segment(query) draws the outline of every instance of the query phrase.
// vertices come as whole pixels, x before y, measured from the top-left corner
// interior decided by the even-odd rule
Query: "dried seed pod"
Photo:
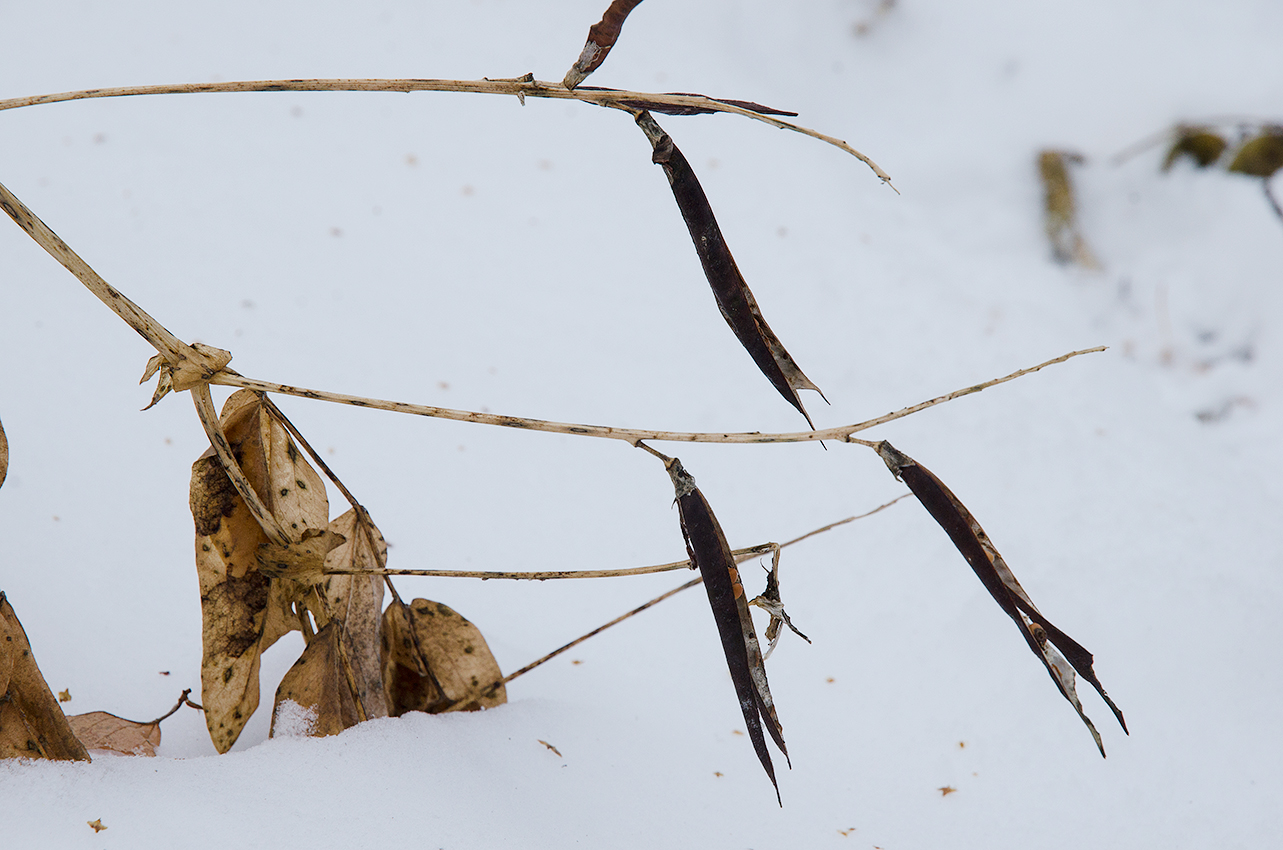
[[[802,372],[766,322],[732,255],[705,194],[686,158],[648,112],[642,111],[635,119],[653,146],[652,161],[663,168],[721,313],[739,341],[778,392],[814,426],[801,401],[798,389],[820,390]]]
[[[1176,138],[1165,157],[1161,170],[1166,173],[1178,159],[1189,158],[1200,168],[1205,168],[1215,163],[1227,147],[1227,143],[1224,138],[1204,127],[1188,126],[1178,126]]]
[[[613,0],[600,21],[590,28],[586,42],[580,55],[563,80],[563,86],[572,90],[602,64],[619,37],[625,20],[630,13],[642,0]]]
[[[747,599],[728,543],[710,505],[677,458],[665,458],[665,466],[674,485],[683,535],[691,562],[700,570],[749,736],[760,761],[780,797],[772,762],[762,732],[762,723],[788,761],[788,755],[770,692],[760,648],[748,608]]]
[[[1092,734],[1103,757],[1104,748],[1095,727],[1083,712],[1074,689],[1073,669],[1078,671],[1097,691],[1113,712],[1123,730],[1128,732],[1123,715],[1104,690],[1094,672],[1092,654],[1053,625],[1038,611],[982,528],[969,511],[945,485],[930,471],[883,440],[875,447],[892,473],[906,484],[939,525],[943,528],[998,604],[1017,625],[1027,645],[1042,662],[1064,697],[1073,705]],[[1066,664],[1060,652],[1069,660]]]

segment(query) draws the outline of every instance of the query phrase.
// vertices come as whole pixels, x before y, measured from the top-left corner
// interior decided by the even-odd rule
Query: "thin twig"
[[[870,445],[874,444],[853,438],[853,434],[906,417],[926,409],[1024,376],[1081,355],[1105,351],[1105,345],[1071,352],[1010,374],[943,395],[864,422],[821,430],[782,433],[744,432],[676,432],[618,428],[609,426],[567,423],[436,407],[348,395],[281,384],[249,378],[227,368],[210,378],[211,383],[407,414],[527,430],[622,440],[635,446],[642,441],[749,444],[806,442],[829,440]]]
[[[814,530],[784,543],[780,544],[780,548],[787,547],[845,524],[874,515],[890,507],[903,499],[908,498],[913,493],[905,493],[888,502],[881,505],[876,508],[862,514],[846,518]]]
[[[324,574],[356,574],[413,576],[418,577],[465,578],[486,580],[497,579],[526,580],[542,581],[561,579],[594,578],[608,578],[652,574],[678,570],[692,567],[688,559],[664,564],[632,568],[609,570],[535,571],[528,572],[400,569],[370,570],[337,568],[324,570]],[[738,562],[768,552],[774,544],[768,543],[732,551]]]
[[[601,106],[633,111],[638,103],[683,107],[738,115],[803,134],[839,148],[865,163],[884,183],[891,185],[891,178],[872,160],[840,139],[733,104],[696,94],[651,93],[611,89],[585,88],[568,89],[562,84],[535,80],[529,76],[517,78],[470,80],[426,79],[300,79],[157,85],[92,89],[0,100],[0,110],[83,99],[151,95],[250,92],[319,91],[419,92],[428,91],[507,95],[519,98],[534,97],[576,100]]]
[[[188,688],[183,690],[174,707],[159,717],[153,720],[144,722],[128,720],[126,717],[121,719],[140,726],[152,726],[157,725],[180,710],[184,705],[188,705],[200,711],[204,711],[203,706],[191,701],[188,697],[192,689]]]
[[[293,437],[310,457],[321,469],[354,509],[363,511],[362,507],[348,489],[301,433],[276,405],[270,398],[264,395],[263,400],[265,406],[270,415],[278,421]]]
[[[1272,192],[1269,178],[1263,178],[1262,181],[1263,190],[1266,198],[1279,220],[1283,220],[1283,207],[1281,207],[1279,202]]]

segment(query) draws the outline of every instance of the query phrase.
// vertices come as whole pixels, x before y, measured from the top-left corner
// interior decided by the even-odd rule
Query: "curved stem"
[[[1107,347],[1100,346],[1068,353],[1028,368],[1018,370],[1005,376],[968,387],[862,422],[815,431],[776,433],[750,432],[681,432],[629,429],[595,425],[567,423],[436,407],[347,395],[274,383],[245,377],[227,368],[210,378],[211,383],[407,414],[527,430],[622,440],[636,446],[643,441],[750,444],[810,442],[829,440],[873,446],[870,442],[857,439],[853,434],[906,417],[926,409],[1018,378],[1084,354],[1104,351]]]
[[[623,90],[580,87],[572,90],[559,83],[538,81],[528,76],[508,79],[457,80],[441,79],[297,79],[175,84],[90,89],[0,100],[0,111],[36,105],[85,99],[151,95],[248,92],[321,91],[417,92],[428,91],[508,95],[517,97],[524,103],[525,96],[576,100],[600,106],[634,111],[639,103],[698,109],[702,111],[735,114],[805,135],[839,148],[863,162],[885,183],[891,185],[891,178],[872,160],[842,140],[738,105],[696,94],[651,93]]]

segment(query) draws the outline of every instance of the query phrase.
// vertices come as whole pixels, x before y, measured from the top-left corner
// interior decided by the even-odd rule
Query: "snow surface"
[[[660,118],[699,173],[737,258],[776,333],[833,404],[805,399],[819,427],[858,421],[1076,349],[1105,343],[1110,349],[875,430],[937,473],[971,507],[1041,610],[1096,654],[1096,671],[1129,719],[1130,739],[1085,685],[1079,689],[1110,755],[1101,761],[1087,732],[943,534],[913,501],[786,551],[781,589],[810,647],[786,634],[769,667],[794,769],[781,769],[782,810],[751,751],[701,591],[679,595],[510,684],[510,704],[485,713],[372,721],[334,738],[266,738],[271,693],[302,646],[296,634],[267,653],[262,706],[231,753],[217,758],[195,710],[165,720],[159,758],[0,764],[0,843],[11,848],[332,847],[1226,848],[1279,846],[1283,784],[1276,618],[1282,598],[1283,232],[1255,180],[1181,166],[1162,176],[1157,146],[1117,166],[1113,154],[1172,123],[1228,114],[1283,120],[1283,3],[1083,0],[1073,4],[903,0],[857,36],[875,1],[650,3],[638,8],[593,84],[751,99],[801,111],[800,122],[849,140],[894,176],[898,196],[855,160],[818,142],[730,116]],[[718,316],[661,172],[628,116],[575,103],[447,94],[267,93],[134,98],[49,105],[0,113],[0,179],[107,278],[181,337],[231,349],[243,374],[343,392],[560,420],[682,430],[797,430],[803,423],[756,371]],[[0,410],[13,458],[0,498],[0,578],[54,690],[71,689],[68,709],[151,719],[199,681],[200,619],[186,488],[204,434],[181,394],[142,414],[152,388],[134,385],[152,351],[16,227],[0,225]],[[293,77],[562,77],[605,2],[123,2],[7,4],[0,98],[127,84]],[[499,569],[628,567],[683,556],[669,480],[653,459],[620,443],[484,428],[281,398],[280,403],[370,510],[391,544],[391,566]],[[855,446],[678,446],[735,546],[789,538],[902,493],[875,454]],[[443,600],[477,623],[509,671],[686,579],[682,574],[542,584],[400,579],[401,594]],[[1077,151],[1082,228],[1102,271],[1055,266],[1041,229],[1034,157],[1043,146]]]

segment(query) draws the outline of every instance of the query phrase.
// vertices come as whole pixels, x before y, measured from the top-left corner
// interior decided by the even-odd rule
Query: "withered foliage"
[[[1176,136],[1164,159],[1161,170],[1166,173],[1178,160],[1189,159],[1199,168],[1207,168],[1219,159],[1227,147],[1227,142],[1222,136],[1205,127],[1193,126],[1179,126],[1176,131]]]
[[[1044,192],[1044,226],[1056,261],[1065,264],[1075,263],[1088,268],[1097,268],[1099,265],[1079,230],[1077,219],[1077,208],[1074,190],[1069,171],[1069,164],[1081,164],[1084,160],[1081,155],[1057,150],[1043,150],[1038,156],[1038,169]]]
[[[690,560],[700,571],[717,627],[728,667],[750,738],[760,762],[771,780],[782,805],[771,757],[762,732],[763,724],[787,761],[788,754],[768,684],[763,658],[749,610],[748,602],[731,550],[719,523],[708,502],[677,458],[667,458],[664,463],[675,490],[682,533]]]
[[[211,738],[220,753],[229,750],[259,703],[259,671],[261,654],[285,634],[303,625],[296,605],[307,591],[292,578],[271,577],[260,568],[260,556],[268,551],[268,538],[231,482],[212,448],[193,464],[190,501],[196,531],[196,558],[203,617],[202,701]],[[307,544],[328,530],[328,501],[322,480],[304,458],[282,426],[269,416],[258,393],[238,390],[225,404],[219,420],[239,466],[255,491],[285,531],[295,552],[279,546],[270,551],[273,568],[315,560],[315,551]]]
[[[432,713],[490,708],[507,702],[506,690],[500,682],[502,674],[479,628],[444,604],[424,599],[416,599],[407,605],[394,602],[384,611],[382,634],[382,663],[389,713],[397,717],[411,710]]]
[[[620,104],[635,110],[645,110],[673,116],[687,116],[705,114],[716,114],[716,110],[698,105],[681,105],[662,102],[650,99],[628,99],[619,101]],[[774,115],[790,117],[796,117],[798,113],[766,106],[750,101],[721,98],[714,98],[690,92],[667,92],[666,95],[697,97],[704,97],[709,100],[733,106],[763,115]],[[592,86],[579,86],[582,91],[620,91],[612,88]]]
[[[25,632],[5,594],[0,590],[0,758],[30,758],[76,760],[89,760],[89,754],[72,729],[38,667]]]
[[[129,720],[101,710],[83,714],[68,717],[71,729],[87,750],[103,750],[121,754],[152,757],[156,755],[155,748],[161,744],[161,733],[159,721],[145,723]]]
[[[0,486],[2,486],[7,475],[7,471],[9,463],[9,448],[6,435],[2,423],[0,423]]]
[[[756,301],[734,259],[721,231],[707,197],[686,158],[648,112],[642,111],[636,117],[636,122],[646,135],[653,148],[652,161],[663,168],[721,313],[739,341],[778,392],[814,426],[797,392],[802,389],[819,390],[801,371],[765,320]]]
[[[1034,605],[984,531],[969,511],[935,475],[914,460],[884,441],[877,445],[877,451],[894,476],[905,483],[934,519],[945,531],[994,599],[1018,627],[1024,640],[1031,650],[1042,662],[1064,697],[1071,703],[1090,732],[1103,757],[1105,753],[1100,735],[1083,710],[1075,689],[1074,669],[1094,687],[1112,711],[1126,733],[1127,729],[1123,715],[1106,693],[1094,672],[1092,654],[1051,623]]]
[[[315,712],[315,721],[309,731],[312,736],[334,735],[367,719],[355,698],[355,683],[351,664],[345,656],[340,635],[342,623],[336,620],[323,627],[308,643],[305,650],[283,678],[276,692],[271,733],[275,733],[276,719],[283,701],[290,700]]]
[[[617,41],[626,17],[643,0],[613,0],[600,21],[590,28],[586,42],[579,56],[563,79],[563,85],[572,90],[601,65]]]
[[[1236,172],[1268,179],[1283,166],[1283,127],[1268,126],[1261,129],[1260,133],[1246,141],[1236,152],[1228,167],[1229,171]]]

